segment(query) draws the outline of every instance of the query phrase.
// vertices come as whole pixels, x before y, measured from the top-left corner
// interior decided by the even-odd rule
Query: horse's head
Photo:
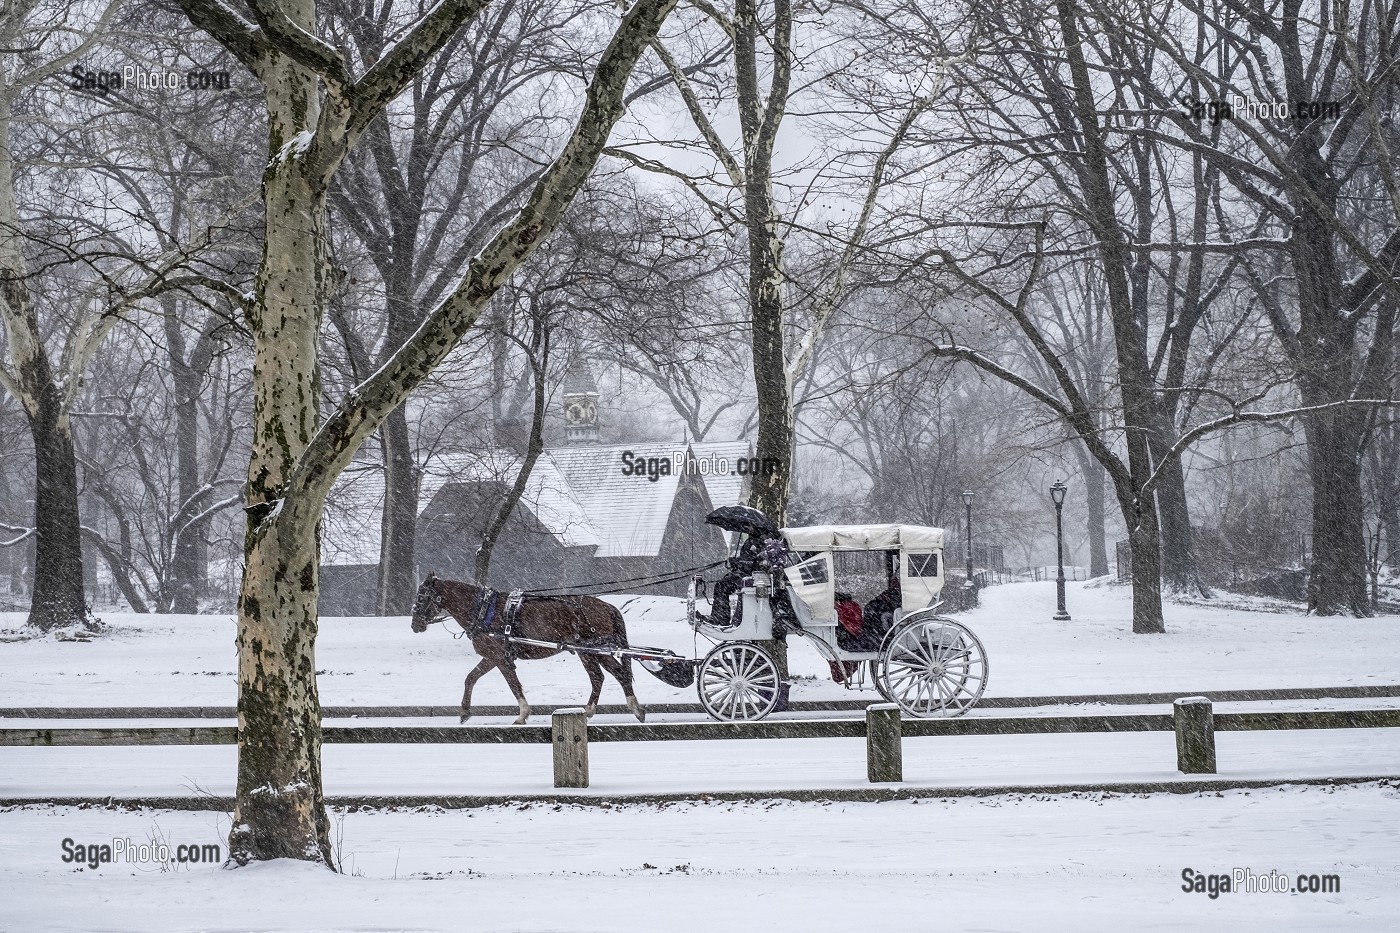
[[[413,606],[411,626],[414,633],[424,632],[430,624],[441,621],[445,617],[442,606],[442,597],[437,588],[438,580],[434,574],[429,574],[418,589]]]

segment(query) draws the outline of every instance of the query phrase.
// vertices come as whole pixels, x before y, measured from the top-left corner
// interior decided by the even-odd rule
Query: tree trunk
[[[36,459],[35,508],[35,564],[31,606],[27,624],[44,631],[77,623],[93,627],[85,596],[76,458],[70,424],[62,410],[58,390],[50,384],[38,393],[38,411],[29,421]]]
[[[1400,504],[1392,489],[1392,495],[1384,504],[1380,511],[1380,523],[1384,533],[1385,546],[1381,556],[1382,561],[1390,566],[1393,570],[1400,569]]]
[[[75,450],[63,393],[55,380],[32,303],[14,188],[14,165],[10,141],[11,93],[5,74],[0,74],[0,310],[3,314],[14,383],[27,418],[35,450],[35,564],[28,625],[44,631],[76,623],[95,628],[85,598]]]
[[[410,612],[417,588],[416,533],[418,510],[418,477],[405,409],[401,405],[385,421],[381,429],[385,474],[385,491],[381,528],[381,548],[376,613],[380,615],[405,615]]]
[[[317,427],[319,395],[319,326],[326,302],[327,238],[325,185],[295,146],[318,126],[319,84],[309,71],[278,54],[262,67],[269,121],[269,164],[262,183],[267,228],[249,323],[255,352],[252,385],[254,427],[246,492],[245,564],[238,607],[238,771],[233,824],[229,838],[230,859],[236,863],[283,858],[320,861],[334,868],[320,769],[321,726],[314,649],[317,626],[320,498],[304,502],[288,497],[284,486]],[[297,19],[314,31],[314,6],[298,2]]]
[[[175,517],[178,526],[173,528],[172,557],[168,582],[156,611],[169,613],[196,614],[199,608],[198,600],[204,595],[207,578],[206,520],[183,525],[185,512],[199,513],[194,501],[202,487],[199,448],[198,404],[202,378],[212,358],[204,338],[196,343],[193,359],[187,360],[176,297],[168,295],[162,298],[169,363],[175,397],[175,419],[178,499],[180,504]]]
[[[1153,471],[1149,438],[1157,424],[1157,411],[1143,325],[1135,316],[1127,275],[1130,257],[1115,212],[1115,203],[1093,86],[1084,57],[1075,12],[1069,0],[1055,0],[1072,80],[1073,100],[1085,151],[1078,174],[1088,212],[1087,221],[1095,235],[1108,293],[1125,430],[1131,488],[1117,490],[1133,547],[1133,628],[1135,633],[1165,632],[1161,604],[1161,560],[1158,522],[1154,497],[1140,493]]]
[[[770,46],[773,54],[771,82],[766,98],[759,86],[760,15],[753,0],[740,0],[735,6],[732,39],[734,43],[736,90],[744,152],[743,202],[749,261],[747,289],[752,328],[752,356],[758,416],[755,455],[761,463],[772,467],[752,477],[750,504],[781,526],[785,523],[790,488],[794,430],[791,391],[784,337],[784,242],[772,188],[772,159],[779,125],[786,108],[790,63],[791,12],[789,3],[779,0],[774,7]]]
[[[229,858],[237,864],[279,858],[320,861],[334,868],[321,776],[321,715],[315,670],[319,546],[316,523],[320,510],[283,503],[281,513],[258,522],[255,511],[250,515],[238,620],[238,769],[234,819],[229,838]]]
[[[1105,470],[1080,444],[1075,444],[1075,451],[1081,467],[1080,474],[1084,478],[1087,509],[1087,535],[1090,553],[1090,577],[1100,577],[1109,573],[1106,543],[1105,522]]]
[[[1163,583],[1170,592],[1193,592],[1209,595],[1201,580],[1194,553],[1193,534],[1186,496],[1184,474],[1180,457],[1173,457],[1166,463],[1155,492],[1161,528]],[[1169,448],[1169,443],[1161,441],[1162,452]]]
[[[1140,499],[1124,508],[1129,530],[1129,542],[1131,547],[1133,608],[1133,632],[1137,634],[1155,634],[1165,632],[1162,604],[1160,536],[1156,514],[1149,500],[1145,508],[1139,507]]]
[[[1301,415],[1306,434],[1313,496],[1312,519],[1312,562],[1308,582],[1309,611],[1319,616],[1350,615],[1364,618],[1372,614],[1367,591],[1364,517],[1362,512],[1361,451],[1364,432],[1364,416],[1335,410]]]

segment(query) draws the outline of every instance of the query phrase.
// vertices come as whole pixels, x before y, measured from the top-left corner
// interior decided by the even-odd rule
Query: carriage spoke
[[[886,697],[908,713],[917,716],[957,716],[971,708],[981,698],[986,682],[986,658],[980,642],[964,625],[942,618],[916,618],[905,623],[903,628],[896,631],[879,661],[878,683]]]
[[[770,657],[758,646],[744,642],[722,643],[711,651],[701,663],[700,694],[703,706],[714,718],[726,721],[747,721],[759,719],[768,714],[776,704],[778,689],[777,670]]]

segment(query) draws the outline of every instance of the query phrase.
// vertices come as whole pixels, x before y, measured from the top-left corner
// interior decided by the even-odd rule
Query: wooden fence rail
[[[578,711],[556,712],[552,726],[327,726],[321,731],[324,744],[554,744],[557,780],[569,781],[561,786],[587,786],[587,745],[594,742],[826,738],[867,738],[868,772],[873,782],[899,781],[902,739],[941,736],[1137,732],[1177,732],[1178,769],[1184,773],[1214,773],[1214,732],[1400,727],[1400,708],[1287,712],[1280,711],[1215,713],[1205,697],[1179,698],[1172,714],[1127,714],[936,719],[898,719],[885,703],[869,707],[865,719],[787,720],[739,723],[713,722],[583,725]],[[0,729],[0,747],[220,745],[237,742],[234,726],[161,727]]]

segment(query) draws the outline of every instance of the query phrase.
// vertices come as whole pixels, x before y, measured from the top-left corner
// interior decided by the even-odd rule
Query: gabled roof
[[[582,505],[546,450],[537,460],[528,478],[520,502],[566,546],[588,546],[600,544],[597,533]],[[419,506],[424,509],[443,487],[452,483],[475,482],[497,482],[507,487],[514,484],[523,459],[512,452],[494,449],[477,454],[456,454],[434,458],[425,469],[420,483]]]
[[[674,472],[653,482],[646,477],[623,475],[623,453],[630,450],[634,458],[671,459],[688,445],[671,442],[652,442],[626,445],[549,448],[542,453],[530,475],[521,502],[565,546],[596,546],[596,557],[648,557],[659,553],[681,477]],[[322,564],[336,566],[374,564],[379,560],[384,489],[382,469],[375,463],[347,469],[335,485],[327,501],[322,524]],[[522,458],[513,452],[490,448],[479,453],[438,455],[429,459],[420,478],[419,505],[421,511],[448,483],[495,482],[508,486],[514,482]],[[750,455],[747,442],[690,443],[689,448],[697,459],[711,463],[724,462],[728,472],[706,472],[699,475],[713,507],[740,502],[745,478],[736,471],[737,461]]]
[[[654,556],[659,552],[681,477],[674,469],[654,481],[647,476],[624,475],[624,454],[630,452],[634,460],[658,459],[674,463],[676,453],[684,454],[688,446],[667,441],[608,446],[587,446],[552,448],[545,453],[556,464],[599,534],[598,557]],[[722,459],[729,467],[728,474],[699,474],[712,505],[737,503],[742,493],[743,479],[734,468],[735,461],[748,455],[747,442],[690,443],[689,448],[698,460]]]

